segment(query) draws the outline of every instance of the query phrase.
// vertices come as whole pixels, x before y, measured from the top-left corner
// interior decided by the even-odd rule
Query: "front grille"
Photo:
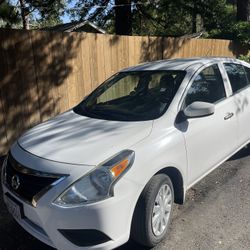
[[[13,158],[11,154],[9,154],[5,171],[5,182],[10,190],[18,196],[26,201],[32,203],[33,198],[39,196],[44,193],[44,191],[49,189],[53,183],[59,180],[63,176],[59,175],[56,175],[42,172],[33,170],[24,166],[19,163]]]

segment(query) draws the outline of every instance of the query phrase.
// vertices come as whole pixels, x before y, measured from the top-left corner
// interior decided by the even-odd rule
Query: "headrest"
[[[169,90],[169,88],[174,89],[174,79],[172,75],[166,74],[168,75],[163,75],[160,80],[160,88],[164,88],[164,89],[168,88]]]

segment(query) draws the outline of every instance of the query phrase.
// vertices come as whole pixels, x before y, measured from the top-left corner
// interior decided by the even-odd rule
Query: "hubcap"
[[[169,219],[172,206],[172,193],[170,188],[167,184],[163,184],[159,190],[155,200],[151,220],[153,232],[155,236],[160,236],[165,230],[168,224]]]

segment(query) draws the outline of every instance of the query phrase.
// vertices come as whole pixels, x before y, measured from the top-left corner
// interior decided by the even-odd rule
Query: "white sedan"
[[[159,61],[143,64],[120,71],[102,84],[74,108],[29,130],[13,144],[3,164],[2,181],[4,200],[10,212],[21,226],[30,233],[45,243],[58,249],[112,249],[126,243],[130,236],[140,244],[151,247],[159,243],[166,235],[170,222],[174,203],[183,204],[187,190],[249,142],[250,136],[249,124],[250,118],[250,64],[238,60],[227,58],[190,58]]]

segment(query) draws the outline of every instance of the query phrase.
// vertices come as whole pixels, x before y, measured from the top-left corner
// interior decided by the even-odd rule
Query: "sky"
[[[65,23],[70,22],[71,18],[70,17],[66,12],[61,18],[64,24]],[[67,4],[67,8],[73,8],[76,2],[75,0],[71,1],[71,2]]]

